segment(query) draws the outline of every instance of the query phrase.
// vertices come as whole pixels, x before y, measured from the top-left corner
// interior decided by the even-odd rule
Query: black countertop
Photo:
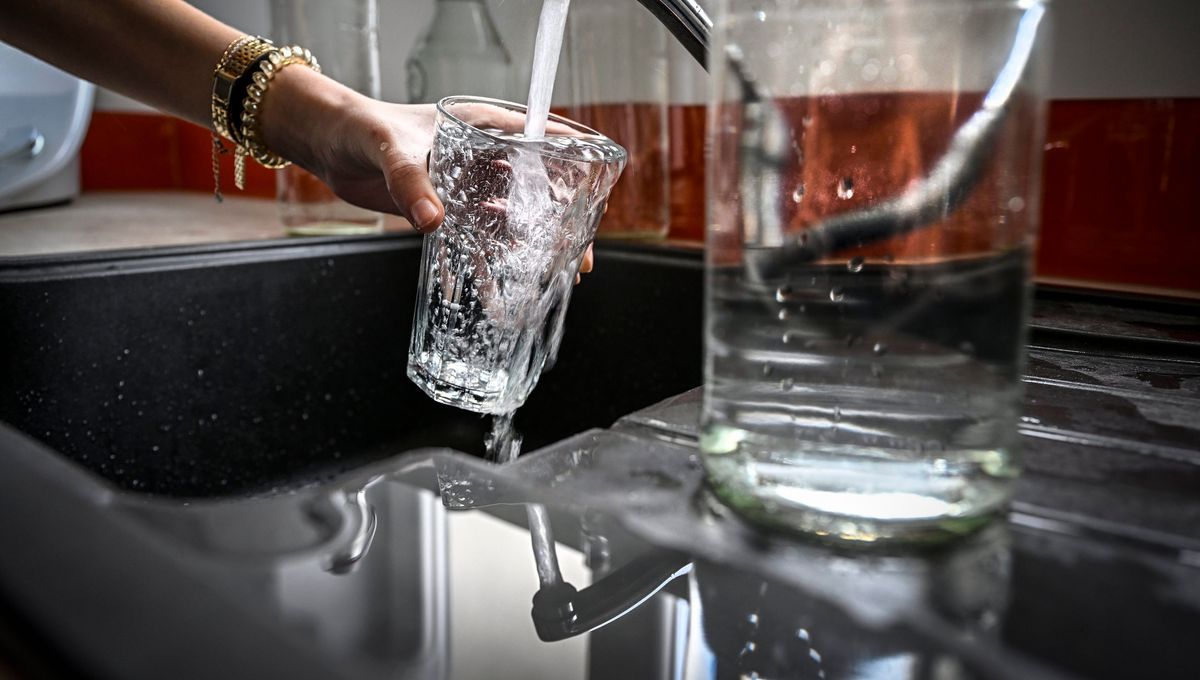
[[[695,455],[696,389],[530,453],[505,468],[447,449],[418,449],[364,463],[325,482],[247,496],[171,498],[120,487],[10,427],[0,427],[0,655],[18,677],[89,675],[97,677],[610,678],[1200,678],[1200,498],[1200,321],[1187,303],[1042,290],[1031,341],[1023,435],[1026,466],[1009,518],[949,548],[925,553],[847,553],[756,531],[709,499]],[[539,561],[533,548],[551,531],[566,586],[555,580],[543,539]]]

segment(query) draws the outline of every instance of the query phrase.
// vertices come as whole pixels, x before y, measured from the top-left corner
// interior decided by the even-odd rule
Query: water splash
[[[505,413],[492,416],[492,428],[485,441],[487,459],[502,464],[511,463],[519,456],[523,438],[515,429],[513,423],[515,412]]]

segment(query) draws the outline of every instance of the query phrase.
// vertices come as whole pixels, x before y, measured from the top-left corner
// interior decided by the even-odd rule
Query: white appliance
[[[72,199],[79,194],[79,152],[91,115],[94,93],[93,85],[65,73],[7,45],[0,43],[0,211],[64,202]]]

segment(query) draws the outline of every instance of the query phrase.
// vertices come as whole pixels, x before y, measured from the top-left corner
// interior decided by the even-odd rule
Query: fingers
[[[405,154],[395,151],[386,145],[381,145],[381,151],[383,158],[382,166],[388,191],[400,212],[421,232],[431,232],[440,225],[444,217],[444,208],[437,196],[423,163]]]
[[[577,274],[575,278],[575,284],[579,284],[582,279],[581,273],[589,273],[593,270],[594,260],[593,249],[590,243],[584,254]]]
[[[590,244],[584,254],[579,271],[583,273],[589,273],[593,270],[594,260],[593,248]]]

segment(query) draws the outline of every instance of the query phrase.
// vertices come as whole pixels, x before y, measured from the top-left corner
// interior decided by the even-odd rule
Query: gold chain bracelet
[[[221,202],[220,179],[220,157],[228,152],[221,138],[233,142],[234,160],[234,184],[239,189],[244,189],[245,171],[245,157],[249,155],[262,165],[271,168],[280,168],[289,164],[286,160],[270,151],[262,141],[257,118],[265,93],[276,73],[288,65],[302,63],[320,72],[320,68],[314,56],[306,49],[296,46],[277,48],[266,38],[243,35],[229,44],[214,69],[211,109],[213,129],[212,165],[216,199]]]
[[[303,64],[320,73],[320,64],[308,49],[297,46],[289,46],[272,51],[257,62],[257,69],[252,75],[252,82],[247,86],[241,114],[241,142],[247,153],[260,164],[269,168],[281,168],[288,165],[288,161],[270,151],[262,140],[258,117],[264,97],[277,73],[288,66],[295,64]]]

